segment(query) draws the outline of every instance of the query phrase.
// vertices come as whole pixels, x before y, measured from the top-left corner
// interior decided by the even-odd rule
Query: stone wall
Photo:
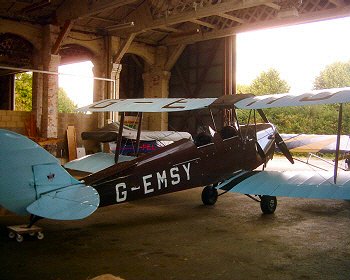
[[[0,110],[0,128],[8,129],[9,130],[22,134],[26,135],[25,125],[25,121],[29,118],[30,114],[30,112],[9,111],[7,110]]]
[[[87,153],[95,152],[98,147],[96,144],[89,141],[83,141],[81,138],[81,132],[86,131],[91,131],[97,129],[97,114],[80,114],[58,113],[58,138],[65,139],[65,143],[62,146],[65,151],[66,149],[66,130],[69,125],[75,126],[76,130],[77,142],[77,146],[80,147],[85,146]],[[31,112],[10,111],[4,110],[0,110],[0,128],[10,130],[24,135],[28,135],[25,128],[25,122],[29,119]],[[66,155],[66,151],[63,152],[63,158]]]
[[[72,125],[75,127],[76,131],[77,147],[85,147],[87,154],[97,152],[98,147],[98,143],[95,143],[91,141],[83,141],[81,138],[81,133],[85,131],[92,131],[97,129],[97,114],[86,114],[76,113],[78,114],[58,113],[58,138],[62,138],[66,139],[66,130],[68,126]]]

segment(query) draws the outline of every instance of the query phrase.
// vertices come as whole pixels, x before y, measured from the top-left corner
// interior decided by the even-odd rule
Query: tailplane
[[[0,129],[0,204],[7,209],[20,215],[33,214],[37,216],[53,219],[66,220],[82,219],[94,212],[97,208],[99,204],[99,196],[96,190],[91,187],[86,186],[71,176],[65,169],[61,167],[57,159],[37,144],[26,137],[10,131]]]

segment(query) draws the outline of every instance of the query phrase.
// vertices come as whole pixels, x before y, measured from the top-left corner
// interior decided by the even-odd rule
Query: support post
[[[117,164],[119,159],[119,155],[121,148],[122,140],[122,136],[124,124],[125,116],[125,112],[122,112],[121,116],[120,125],[119,123],[118,139],[116,148],[115,153],[115,164]]]
[[[44,74],[43,85],[43,106],[42,108],[43,112],[42,119],[42,128],[43,136],[47,138],[57,138],[58,130],[58,125],[57,121],[58,117],[58,76],[50,74]],[[45,70],[53,72],[58,72],[58,69],[60,58],[58,55],[48,55],[45,64]]]
[[[147,72],[143,74],[144,86],[144,98],[161,98],[168,97],[169,93],[169,86],[170,72],[166,71],[158,70],[156,69],[155,71]],[[153,130],[168,130],[168,113],[148,113],[145,115],[148,120],[148,128],[146,129]]]
[[[43,109],[43,105],[42,107],[43,99],[43,73],[33,72],[32,85],[32,113],[35,115],[36,125],[39,132],[40,134],[41,132],[42,115]],[[37,64],[36,69],[42,70],[43,69],[42,65],[38,65]]]
[[[340,145],[340,141],[342,126],[342,112],[343,104],[341,103],[339,107],[338,124],[337,132],[336,149],[335,159],[334,170],[334,182],[336,185],[338,169],[339,155]]]
[[[102,100],[107,99],[107,96],[105,96],[106,90],[106,88],[108,88],[110,82],[102,81],[98,80],[94,80],[93,89],[93,102],[101,101]],[[102,64],[96,59],[96,61],[94,61],[93,73],[95,77],[102,77],[106,76],[106,70],[103,70],[104,68]],[[104,117],[105,113],[103,112],[99,112],[101,113],[96,113],[98,114],[97,121],[97,126],[100,128],[104,126]]]
[[[113,99],[117,99],[119,98],[120,86],[120,75],[122,68],[122,64],[117,63],[113,63],[113,66],[111,74],[111,79],[115,80],[114,81],[114,83],[112,85],[111,96],[109,97]],[[112,112],[111,113],[110,118],[113,122],[114,121],[118,120],[118,113]]]
[[[138,158],[139,154],[140,140],[142,125],[142,120],[143,114],[144,113],[140,112],[139,119],[138,129],[137,133],[136,144],[136,155]]]

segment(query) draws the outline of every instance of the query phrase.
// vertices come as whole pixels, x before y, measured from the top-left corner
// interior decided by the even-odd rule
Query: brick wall
[[[93,114],[80,114],[58,113],[58,138],[66,139],[66,130],[68,125],[72,125],[76,127],[77,145],[78,147],[85,146],[87,153],[97,152],[98,146],[96,143],[89,141],[83,141],[81,138],[81,132],[86,131],[91,131],[97,129],[97,115]],[[4,110],[0,110],[0,128],[7,129],[21,134],[26,135],[25,122],[29,117],[31,112],[10,111]],[[62,147],[66,150],[66,140]],[[67,155],[65,152],[63,156]]]
[[[16,111],[0,110],[0,128],[8,129],[9,130],[22,134],[26,134],[25,127],[25,120],[29,118],[30,114],[30,112],[20,112]]]
[[[81,138],[81,133],[85,131],[92,131],[97,129],[97,114],[85,114],[77,113],[79,114],[58,113],[58,138],[62,138],[66,139],[66,130],[69,125],[73,125],[75,127],[76,131],[77,147],[81,147],[84,146],[86,150],[87,154],[96,152],[99,147],[97,143],[90,141],[83,141]]]

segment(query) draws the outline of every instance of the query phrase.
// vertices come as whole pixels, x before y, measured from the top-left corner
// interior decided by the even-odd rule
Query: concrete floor
[[[201,188],[186,191],[125,204],[99,209],[91,216],[84,220],[75,222],[62,222],[43,220],[37,224],[45,228],[45,238],[40,241],[29,237],[21,244],[7,238],[6,225],[25,223],[25,218],[12,216],[0,217],[0,279],[89,279],[101,274],[110,273],[128,280],[187,279],[350,279],[350,201],[344,201],[279,198],[278,207],[274,215],[261,215],[259,204],[242,195],[228,194],[222,196],[214,207],[203,207],[200,200]]]

